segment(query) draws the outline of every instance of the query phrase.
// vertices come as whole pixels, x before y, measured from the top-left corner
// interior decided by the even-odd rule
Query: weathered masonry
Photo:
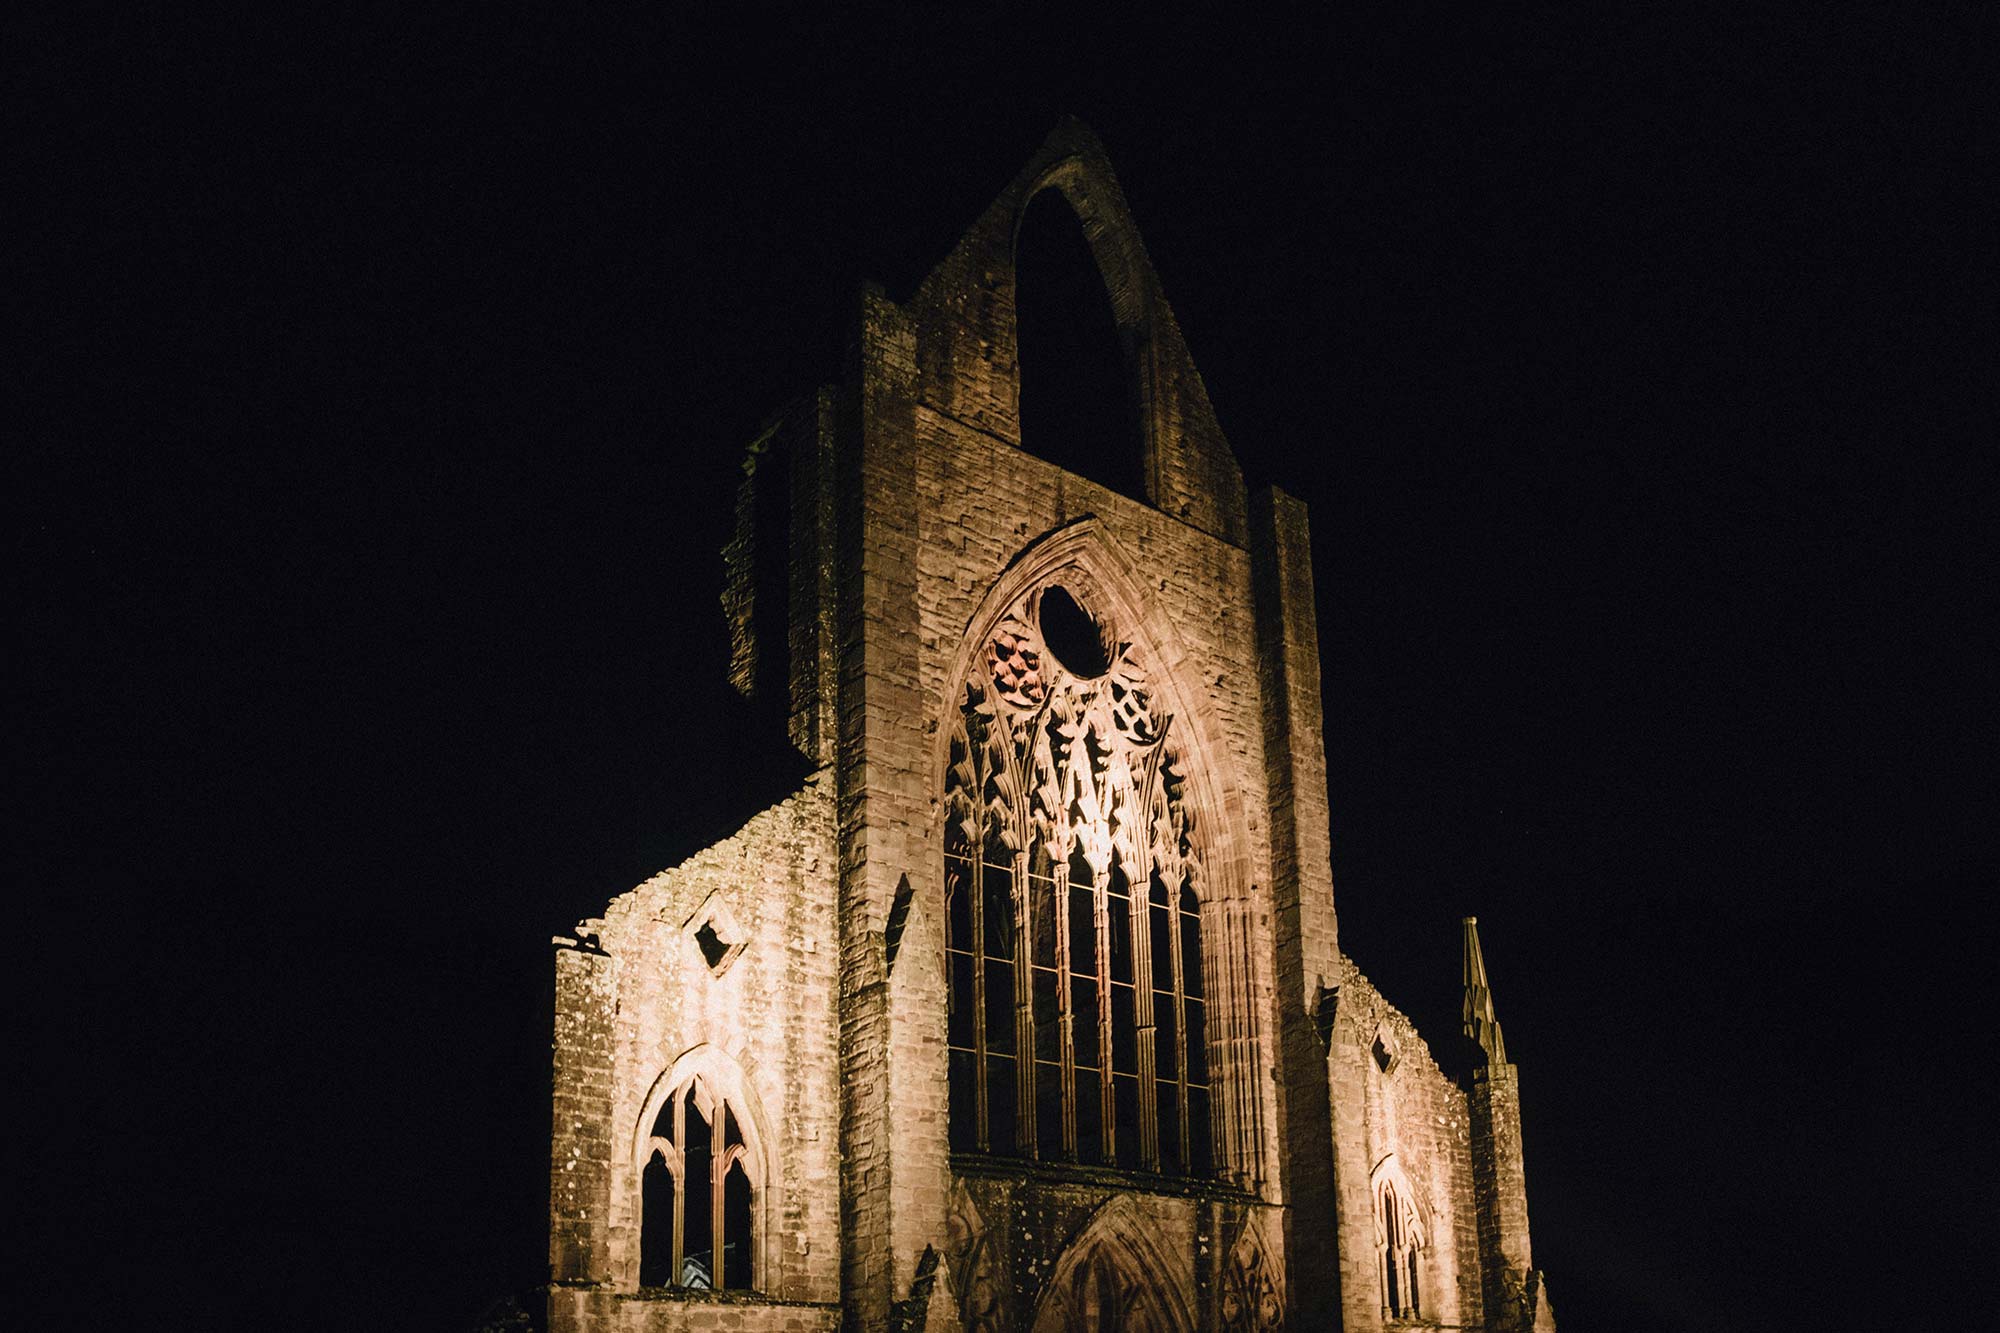
[[[1100,144],[1074,121],[1061,127],[906,302],[863,293],[842,378],[776,416],[748,452],[722,599],[734,633],[733,677],[818,768],[796,793],[557,940],[549,1316],[554,1330],[900,1330],[1553,1328],[1529,1244],[1515,1068],[1506,1061],[1472,921],[1465,922],[1467,1075],[1455,1081],[1337,945],[1307,514],[1282,491],[1247,492]],[[1029,255],[1052,224],[1094,270],[1111,391],[1098,415],[1059,396],[1069,325],[1048,320]]]

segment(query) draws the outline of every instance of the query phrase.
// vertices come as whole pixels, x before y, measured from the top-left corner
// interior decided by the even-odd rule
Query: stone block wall
[[[1477,1220],[1482,1288],[1492,1326],[1513,1331],[1554,1327],[1540,1272],[1534,1269],[1529,1231],[1522,1146],[1518,1070],[1511,1062],[1474,1070],[1467,1096],[1470,1116],[1472,1177]]]
[[[1339,971],[1330,856],[1330,822],[1322,728],[1318,639],[1307,515],[1303,504],[1273,487],[1256,495],[1252,509],[1252,547],[1272,853],[1275,971],[1278,989],[1283,1101],[1281,1132],[1287,1163],[1287,1250],[1302,1271],[1338,1273],[1326,1048],[1317,1026],[1318,999]],[[1305,1326],[1327,1326],[1338,1316],[1339,1284],[1328,1279],[1295,1291],[1291,1315]]]
[[[1414,1189],[1427,1233],[1419,1288],[1422,1323],[1484,1328],[1477,1215],[1474,1208],[1470,1113],[1464,1091],[1441,1071],[1411,1022],[1383,998],[1351,960],[1341,957],[1338,1006],[1326,1057],[1332,1110],[1342,1326],[1351,1332],[1384,1328],[1390,1321],[1377,1247],[1373,1179],[1391,1158]]]
[[[671,1296],[631,1303],[611,1299],[637,1294],[640,1256],[642,1148],[648,1104],[675,1063],[707,1051],[739,1073],[762,1154],[756,1285],[765,1297],[830,1306],[839,1302],[839,1210],[836,859],[830,774],[821,771],[796,795],[751,819],[734,835],[611,901],[602,919],[581,924],[577,939],[557,941],[558,1009],[555,1061],[557,1134],[552,1163],[552,1328],[593,1330],[664,1327],[681,1300]],[[735,1299],[714,1305],[717,1327],[784,1328],[804,1316],[793,1310],[772,1323],[744,1322],[754,1307]],[[732,952],[722,968],[712,968],[694,933],[706,921]]]
[[[916,912],[942,923],[941,808],[946,721],[986,618],[1026,588],[1026,571],[1074,555],[1125,596],[1112,627],[1148,643],[1148,672],[1179,699],[1174,725],[1213,793],[1216,818],[1204,830],[1217,900],[1204,905],[1204,933],[1225,991],[1239,997],[1211,1027],[1211,1067],[1230,1071],[1216,1107],[1237,1193],[1226,1203],[1192,1201],[1164,1182],[1155,1190],[1057,1180],[1035,1184],[951,1173],[943,1132],[948,1115],[942,1049],[917,1052],[897,1038],[889,1160],[895,1294],[899,1295],[924,1247],[971,1244],[963,1208],[945,1224],[939,1192],[973,1206],[1007,1256],[1004,1311],[983,1327],[1024,1327],[1071,1231],[1115,1199],[1161,1234],[1186,1233],[1190,1275],[1223,1258],[1222,1224],[1195,1226],[1200,1210],[1273,1208],[1285,1197],[1277,1054],[1266,719],[1241,476],[1218,429],[1185,352],[1093,140],[1053,142],[893,317],[871,295],[862,328],[898,366],[904,338],[915,348],[915,375],[883,394],[888,377],[863,365],[863,397],[894,436],[895,467],[871,466],[871,485],[895,485],[858,525],[867,558],[843,563],[844,577],[871,558],[882,576],[841,586],[894,646],[884,649],[920,688],[866,723],[893,748],[867,747],[871,795],[893,779],[902,810],[921,816],[897,828],[895,878],[907,878]],[[1149,403],[1151,497],[1129,497],[1059,469],[1020,449],[1012,323],[1011,241],[1015,219],[1037,186],[1052,181],[1076,203],[1094,249],[1116,248],[1106,279],[1122,323],[1145,325],[1142,399]],[[889,1023],[896,1033],[942,1033],[947,1008],[941,967],[894,985]],[[1282,1225],[1275,1211],[1251,1250],[1260,1279],[1282,1292]],[[1219,1266],[1195,1288],[1203,1325],[1215,1319]],[[864,441],[864,457],[879,458],[892,446]],[[906,420],[912,451],[907,471],[900,454]],[[941,948],[941,924],[923,938],[926,949]],[[956,1272],[953,1287],[965,1299],[967,1272]]]
[[[837,398],[835,389],[825,386],[773,415],[744,451],[731,535],[723,549],[724,577],[720,600],[732,647],[728,673],[732,686],[776,717],[782,714],[789,738],[805,757],[823,764],[832,761],[835,685],[835,558],[832,477]]]
[[[587,1329],[597,1333],[832,1333],[840,1327],[839,1306],[827,1303],[736,1300],[721,1296],[640,1294],[590,1289],[563,1288],[555,1290],[550,1305],[552,1329]]]

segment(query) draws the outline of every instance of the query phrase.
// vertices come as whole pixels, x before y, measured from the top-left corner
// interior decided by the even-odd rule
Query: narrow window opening
[[[694,1288],[707,1288],[713,1286],[713,1185],[710,1123],[690,1096],[685,1111],[686,1117],[685,1184],[682,1257],[679,1285]]]
[[[675,1183],[663,1152],[654,1151],[643,1173],[640,1285],[655,1287],[673,1285],[672,1224]]]
[[[751,1260],[749,1245],[752,1224],[751,1211],[751,1188],[741,1160],[732,1163],[725,1179],[723,1193],[723,1226],[724,1248],[722,1263],[725,1286],[732,1289],[747,1289],[751,1284]]]
[[[1040,458],[1132,498],[1144,498],[1143,447],[1135,381],[1124,336],[1119,329],[1104,279],[1078,217],[1058,189],[1046,189],[1029,203],[1018,233],[1016,249],[1018,353],[1022,447]]]
[[[913,892],[906,875],[900,877],[897,891],[892,902],[891,911],[885,927],[885,961],[888,968],[893,972],[913,902]]]

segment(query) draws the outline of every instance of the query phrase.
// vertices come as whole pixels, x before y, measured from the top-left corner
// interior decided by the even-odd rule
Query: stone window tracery
[[[1412,1319],[1421,1318],[1420,1257],[1426,1245],[1425,1229],[1409,1182],[1391,1160],[1379,1167],[1374,1184],[1374,1219],[1384,1314],[1386,1318]]]
[[[642,1178],[640,1286],[749,1289],[755,1286],[753,1193],[760,1187],[755,1157],[745,1141],[741,1109],[719,1094],[708,1079],[696,1073],[671,1090],[653,1119]]]
[[[1134,652],[1092,612],[1089,582],[1076,570],[1018,602],[983,646],[956,710],[947,761],[945,831],[951,1144],[954,1151],[1192,1175],[1211,1174],[1214,1158],[1200,905],[1200,838],[1169,716],[1156,707]]]

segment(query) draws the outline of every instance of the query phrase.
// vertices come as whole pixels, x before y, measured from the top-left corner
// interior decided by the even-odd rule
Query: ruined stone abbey
[[[736,833],[618,897],[557,943],[549,1322],[554,1330],[944,1330],[1553,1329],[1529,1243],[1515,1067],[1506,1060],[1472,921],[1465,922],[1465,1053],[1452,1074],[1339,948],[1333,897],[1315,610],[1305,508],[1276,488],[1249,494],[1099,142],[1065,122],[905,302],[863,292],[841,377],[775,416],[747,452],[723,587],[737,687],[764,704],[815,770],[788,799],[746,816]],[[1073,213],[1107,296],[1135,419],[1127,458],[1094,480],[1053,462],[1023,414],[1015,239],[1035,199]]]

